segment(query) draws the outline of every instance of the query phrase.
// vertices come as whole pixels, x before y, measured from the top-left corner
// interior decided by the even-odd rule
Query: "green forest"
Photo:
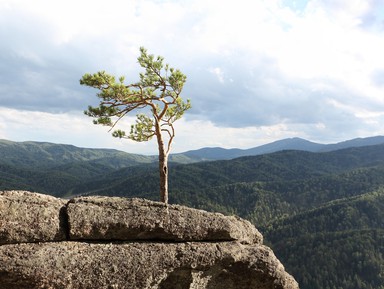
[[[226,160],[185,164],[174,162],[170,163],[170,202],[207,210],[238,215],[251,221],[263,234],[266,244],[270,246],[289,272],[296,278],[302,289],[363,289],[367,288],[384,289],[384,145],[373,145],[326,152],[285,151]],[[80,149],[71,146],[35,144],[33,148],[17,148],[3,142],[0,146],[0,190],[23,189],[68,198],[80,195],[102,195],[132,197],[142,197],[158,201],[158,172],[155,158],[123,154],[119,151]]]

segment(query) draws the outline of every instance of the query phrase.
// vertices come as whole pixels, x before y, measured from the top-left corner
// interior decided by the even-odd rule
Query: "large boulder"
[[[249,222],[236,217],[231,217],[175,205],[165,205],[161,203],[138,199],[98,197],[77,198],[68,201],[38,194],[20,191],[0,192],[0,289],[28,288],[33,289],[64,288],[69,289],[92,288],[195,289],[214,289],[218,288],[297,289],[298,285],[293,277],[289,275],[270,249],[262,244],[262,236]]]
[[[172,205],[140,199],[132,199],[105,197],[83,197],[70,200],[67,207],[69,227],[69,239],[74,240],[155,240],[180,241],[231,241],[235,240],[249,244],[262,243],[262,236],[250,222],[234,216],[227,216],[217,213],[209,213],[205,211],[189,208],[184,206]]]

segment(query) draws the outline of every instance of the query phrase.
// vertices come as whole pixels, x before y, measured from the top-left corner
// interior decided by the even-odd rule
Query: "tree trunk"
[[[164,151],[162,152],[161,153],[159,149],[159,164],[160,184],[160,201],[166,203],[167,205],[168,201],[168,156]]]
[[[159,165],[160,187],[160,201],[165,203],[168,204],[168,152],[166,151],[163,139],[161,132],[161,128],[158,122],[156,122],[156,135],[158,144],[159,154]]]

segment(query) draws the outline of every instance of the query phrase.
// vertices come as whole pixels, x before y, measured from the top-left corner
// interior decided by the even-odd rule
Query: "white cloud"
[[[235,128],[227,127],[219,127],[209,121],[193,120],[187,120],[183,119],[176,125],[177,135],[173,147],[175,151],[180,152],[203,147],[243,148],[243,149],[252,147],[274,141],[274,140],[289,137],[293,137],[297,135],[297,131],[291,131],[287,125],[281,124],[268,126]]]
[[[210,68],[209,71],[216,76],[220,83],[224,83],[224,75],[223,70],[218,67],[214,67],[216,68]]]
[[[184,96],[192,99],[193,109],[186,114],[186,121],[181,121],[182,137],[178,137],[175,147],[178,151],[187,150],[189,145],[195,148],[203,146],[248,147],[259,144],[260,140],[294,136],[308,137],[314,140],[339,138],[341,126],[346,138],[383,132],[378,125],[383,119],[384,104],[382,79],[384,42],[384,5],[382,1],[366,0],[303,0],[299,1],[273,0],[265,1],[243,0],[236,1],[202,0],[157,1],[153,0],[112,1],[88,0],[48,1],[0,0],[0,25],[7,28],[0,31],[0,37],[7,40],[0,43],[0,108],[5,109],[1,130],[3,135],[19,139],[26,137],[88,143],[81,130],[88,127],[88,122],[76,118],[71,122],[69,116],[80,115],[87,104],[96,102],[95,91],[80,87],[78,81],[83,73],[104,69],[112,73],[126,75],[129,81],[137,81],[139,67],[136,62],[139,46],[146,46],[151,53],[163,55],[167,62],[185,72],[188,77]],[[95,138],[93,143],[104,143],[109,146],[121,146],[112,139],[107,142]],[[140,144],[137,150],[151,150],[151,144]],[[198,137],[191,138],[187,135],[202,127]],[[21,122],[33,114],[37,123]],[[123,142],[122,147],[136,150],[136,146]],[[50,130],[41,131],[45,121],[49,123]],[[20,119],[11,118],[9,111]]]
[[[126,140],[121,140],[113,138],[106,127],[98,126],[93,125],[90,118],[76,112],[70,113],[55,114],[51,113],[9,109],[5,108],[0,108],[0,138],[16,141],[44,141],[58,143],[71,144],[82,147],[107,148],[114,148],[139,153],[145,153],[152,152],[152,149],[145,145]]]

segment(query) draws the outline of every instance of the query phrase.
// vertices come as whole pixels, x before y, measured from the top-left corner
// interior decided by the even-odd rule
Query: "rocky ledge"
[[[291,289],[298,288],[297,282],[289,275],[270,249],[262,244],[262,236],[252,224],[245,220],[232,216],[226,216],[176,205],[171,205],[140,199],[132,199],[105,197],[81,197],[70,200],[64,200],[45,195],[23,191],[6,191],[0,193],[0,289],[27,288],[111,288],[206,289],[224,288]]]

